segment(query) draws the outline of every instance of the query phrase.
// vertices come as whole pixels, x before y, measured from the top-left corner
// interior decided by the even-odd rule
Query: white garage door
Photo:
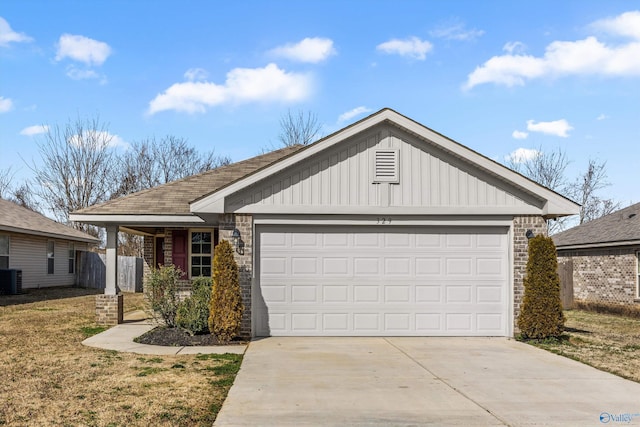
[[[507,334],[508,292],[508,244],[507,229],[494,227],[457,228],[384,226],[370,227],[319,226],[307,227],[262,225],[257,228],[258,281],[253,292],[254,324],[257,336],[386,336],[503,336]]]

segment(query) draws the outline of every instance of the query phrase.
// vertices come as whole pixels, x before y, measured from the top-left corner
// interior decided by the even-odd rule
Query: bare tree
[[[112,170],[114,153],[110,146],[113,136],[108,132],[105,124],[100,121],[99,117],[93,118],[78,118],[74,121],[69,120],[64,127],[52,126],[37,143],[42,163],[38,165],[34,163],[30,167],[34,173],[35,193],[43,203],[43,208],[51,213],[60,222],[69,224],[69,213],[107,200],[113,187]],[[77,228],[98,236],[98,230],[83,224],[72,224]]]
[[[11,189],[13,177],[14,175],[11,167],[0,171],[0,199],[7,199],[9,195]]]
[[[21,185],[13,189],[11,193],[10,200],[19,205],[26,208],[39,213],[42,211],[41,206],[38,200],[36,199],[34,190],[31,186],[30,181],[25,180]]]
[[[561,194],[566,194],[568,190],[568,184],[565,172],[569,162],[565,152],[559,148],[555,151],[545,152],[539,147],[533,157],[525,158],[514,155],[510,156],[507,160],[507,166],[546,187]],[[566,225],[567,217],[547,221],[547,225],[549,234],[553,234],[563,230]]]
[[[130,149],[119,157],[119,162],[117,186],[110,197],[115,198],[119,197],[222,166],[232,163],[230,158],[215,155],[213,150],[207,153],[200,153],[193,147],[188,145],[185,139],[172,136],[167,136],[159,140],[149,138],[132,144]],[[120,233],[120,251],[121,255],[141,256],[143,248],[142,237],[127,233]]]
[[[597,196],[596,191],[598,191],[611,185],[607,180],[606,167],[606,162],[598,162],[590,158],[586,171],[576,179],[574,184],[571,188],[570,193],[582,206],[580,213],[579,224],[595,219],[613,212],[619,208],[620,204],[612,199],[605,199]]]
[[[320,132],[321,126],[316,114],[309,112],[304,112],[300,110],[294,113],[289,110],[280,120],[280,125],[281,129],[278,138],[281,143],[284,147],[288,147],[296,145],[307,145],[315,141]]]

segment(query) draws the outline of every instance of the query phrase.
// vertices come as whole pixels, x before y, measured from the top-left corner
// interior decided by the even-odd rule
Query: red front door
[[[174,265],[184,272],[183,279],[186,279],[188,276],[188,262],[187,258],[188,254],[188,232],[185,230],[174,230],[172,233],[172,261]]]

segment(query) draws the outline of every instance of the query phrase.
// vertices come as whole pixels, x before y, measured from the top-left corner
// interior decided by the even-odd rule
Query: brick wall
[[[517,323],[517,318],[519,314],[524,292],[524,278],[526,274],[526,268],[528,257],[528,240],[526,236],[527,230],[531,230],[536,235],[540,234],[547,235],[547,225],[545,219],[539,216],[520,216],[513,219],[513,230],[514,234],[513,241],[514,266],[513,264],[514,275],[513,279],[514,289],[514,331],[518,332]]]
[[[253,219],[251,215],[237,214],[223,214],[219,216],[219,240],[225,239],[233,243],[231,236],[235,227],[240,231],[241,239],[244,246],[241,254],[235,252],[234,255],[239,268],[239,279],[244,307],[241,329],[241,336],[247,338],[251,338],[251,295],[253,268]]]
[[[154,244],[155,238],[152,236],[144,236],[143,251],[143,278],[144,276],[143,282],[151,271],[151,269],[155,267]]]
[[[626,248],[592,249],[560,251],[558,255],[558,263],[564,263],[569,260],[573,260],[573,272],[574,298],[581,301],[631,305],[638,304],[636,290],[637,276],[636,251],[640,250],[640,247],[628,247]]]

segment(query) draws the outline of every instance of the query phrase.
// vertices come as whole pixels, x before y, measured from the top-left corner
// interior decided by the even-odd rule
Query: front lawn
[[[0,425],[109,426],[147,426],[151,425],[184,426],[211,426],[240,366],[242,355],[206,355],[148,356],[95,349],[83,346],[81,342],[90,335],[101,331],[95,324],[95,292],[90,290],[64,288],[48,290],[33,290],[24,295],[0,297]],[[125,294],[125,311],[141,308],[143,304],[142,294]]]
[[[540,342],[531,341],[530,343],[544,349],[579,361],[605,371],[610,372],[625,378],[640,382],[640,319],[576,310],[564,311],[566,318],[566,332],[561,340],[547,340]]]

